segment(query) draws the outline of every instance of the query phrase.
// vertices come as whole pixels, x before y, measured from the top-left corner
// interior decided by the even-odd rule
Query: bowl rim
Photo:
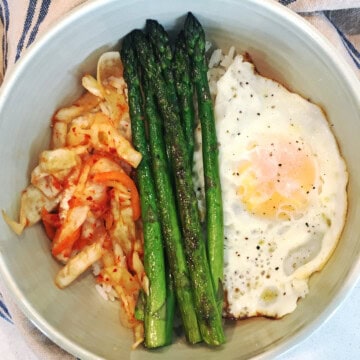
[[[342,76],[351,93],[357,101],[360,111],[360,83],[354,71],[341,55],[336,50],[332,43],[321,33],[306,20],[293,11],[273,0],[244,0],[240,2],[248,6],[253,5],[274,13],[281,18],[285,18],[291,25],[300,30],[308,36],[328,55],[330,60]],[[21,58],[5,76],[0,89],[0,114],[3,112],[3,107],[26,67],[44,46],[64,28],[99,8],[106,7],[118,0],[90,0],[79,5],[57,20],[46,33],[41,36],[28,48],[24,52]],[[0,250],[0,275],[15,303],[30,321],[46,336],[63,349],[74,355],[84,359],[100,359],[95,354],[85,349],[56,330],[38,313],[34,309],[29,301],[24,297],[6,265],[2,252]],[[277,344],[272,348],[254,357],[254,359],[266,359],[286,353],[298,345],[316,331],[320,329],[324,323],[328,321],[344,301],[349,297],[353,290],[360,281],[360,257],[357,262],[353,264],[347,276],[346,280],[342,285],[339,292],[331,299],[328,305],[317,318],[290,338]],[[144,0],[122,0],[122,6],[137,3]],[[235,0],[221,0],[227,3],[240,4]],[[177,0],[169,0],[175,2]]]

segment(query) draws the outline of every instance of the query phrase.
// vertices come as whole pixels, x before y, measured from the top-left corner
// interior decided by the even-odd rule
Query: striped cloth
[[[0,75],[0,80],[2,80],[5,74],[16,62],[20,58],[24,51],[29,46],[60,18],[70,10],[75,7],[86,1],[84,0],[68,0],[64,1],[58,0],[0,0],[0,17],[2,25],[0,29],[0,34],[2,38],[1,47],[1,52],[0,56],[2,63]]]
[[[57,0],[0,0],[0,17],[1,21],[0,28],[1,45],[0,52],[0,84],[9,71],[19,59],[27,48],[51,27],[56,21],[73,8],[86,1],[84,0],[69,0],[65,1]],[[346,60],[360,79],[360,0],[279,0],[280,3],[303,16],[329,39]],[[1,359],[5,360],[12,359],[73,359],[73,357],[61,350],[37,330],[23,315],[14,304],[0,280],[0,339]]]

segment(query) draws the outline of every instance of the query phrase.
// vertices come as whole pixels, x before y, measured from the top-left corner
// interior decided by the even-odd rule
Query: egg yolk
[[[307,207],[309,200],[309,195],[314,187],[316,171],[313,159],[301,141],[288,141],[284,139],[276,140],[272,139],[264,144],[251,144],[246,158],[241,161],[238,171],[235,173],[240,177],[241,185],[237,188],[237,193],[248,211],[254,214],[267,217],[288,220],[301,213]]]

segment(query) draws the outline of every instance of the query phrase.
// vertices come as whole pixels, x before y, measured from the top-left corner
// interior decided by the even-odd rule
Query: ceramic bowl
[[[309,295],[299,302],[296,311],[280,320],[275,321],[263,318],[257,318],[226,324],[227,343],[218,350],[201,345],[188,346],[183,338],[178,338],[173,345],[156,351],[148,351],[142,348],[131,351],[132,333],[119,324],[118,303],[106,303],[96,291],[92,274],[85,275],[65,290],[59,290],[54,284],[54,277],[61,266],[50,256],[48,241],[40,225],[27,229],[20,238],[13,234],[1,218],[0,223],[0,268],[2,277],[20,308],[39,329],[61,347],[82,359],[181,359],[190,358],[223,359],[272,358],[305,338],[329,316],[343,300],[356,281],[360,268],[360,202],[360,86],[353,73],[326,40],[303,19],[274,2],[261,0],[232,0],[184,1],[166,0],[149,1],[143,0],[105,0],[89,2],[66,17],[53,28],[28,51],[2,85],[0,100],[0,157],[1,161],[0,184],[0,206],[16,217],[19,206],[19,193],[29,182],[29,174],[36,164],[40,152],[48,146],[50,137],[50,119],[56,109],[69,103],[81,92],[80,79],[84,73],[95,73],[97,57],[103,52],[118,47],[123,36],[134,28],[142,28],[147,18],[155,18],[171,32],[180,28],[188,11],[192,11],[204,26],[208,39],[225,50],[232,44],[240,51],[248,51],[261,74],[275,79],[318,104],[325,110],[347,164],[350,176],[348,188],[349,206],[346,225],[336,250],[324,269],[311,278]]]

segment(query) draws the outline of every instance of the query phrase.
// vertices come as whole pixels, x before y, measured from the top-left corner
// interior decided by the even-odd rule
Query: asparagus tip
[[[202,26],[196,17],[190,12],[189,12],[185,21],[184,28],[184,32],[186,44],[190,55],[194,52],[197,47],[199,47],[204,48],[205,40],[205,34],[204,30]]]

